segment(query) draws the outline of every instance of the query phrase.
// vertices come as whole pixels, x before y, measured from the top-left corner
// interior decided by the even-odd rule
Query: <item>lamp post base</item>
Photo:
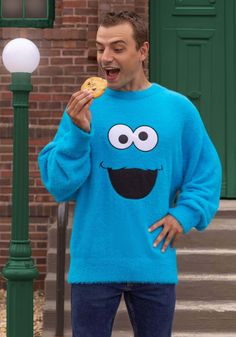
[[[33,281],[14,281],[8,280],[7,285],[7,312],[8,322],[11,322],[11,324],[7,324],[7,336],[14,337],[18,337],[22,336],[27,337],[33,337],[33,302]]]
[[[33,280],[38,277],[38,272],[31,257],[30,240],[20,241],[16,241],[12,240],[10,244],[10,249],[11,255],[7,263],[3,269],[3,275],[7,280],[7,337],[33,337],[33,285]]]

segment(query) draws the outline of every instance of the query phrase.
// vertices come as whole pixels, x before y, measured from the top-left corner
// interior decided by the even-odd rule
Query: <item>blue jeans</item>
[[[174,314],[176,296],[174,284],[142,283],[102,283],[100,284],[72,284],[71,291],[71,309],[73,337],[111,337],[114,319],[123,293],[128,313],[134,332],[134,337],[170,337],[171,333]]]

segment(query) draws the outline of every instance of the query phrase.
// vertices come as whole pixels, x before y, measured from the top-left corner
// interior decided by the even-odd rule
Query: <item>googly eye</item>
[[[132,145],[133,139],[133,133],[131,129],[127,126],[122,124],[117,124],[111,128],[108,134],[108,138],[112,146],[113,146],[118,149],[125,149]]]
[[[137,148],[142,151],[149,151],[151,150],[157,145],[158,141],[158,136],[155,130],[148,126],[142,126],[138,128],[137,128],[134,133],[134,143]]]

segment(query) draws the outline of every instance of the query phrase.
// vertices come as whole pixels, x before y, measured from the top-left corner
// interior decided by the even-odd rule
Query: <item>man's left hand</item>
[[[175,247],[176,242],[179,237],[180,234],[183,233],[183,229],[181,225],[179,223],[173,216],[169,215],[167,215],[160,220],[158,221],[150,227],[148,228],[149,232],[153,232],[155,230],[160,227],[163,227],[163,229],[154,242],[153,245],[155,247],[166,237],[164,244],[161,251],[165,252],[172,240],[171,248]]]

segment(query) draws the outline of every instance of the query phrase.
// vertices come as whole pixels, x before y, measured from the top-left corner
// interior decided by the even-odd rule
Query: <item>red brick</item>
[[[88,8],[97,8],[98,6],[98,1],[94,0],[89,0],[88,3]]]
[[[79,66],[69,66],[65,68],[64,69],[64,74],[67,75],[79,75],[84,72],[84,68]]]
[[[38,240],[36,241],[41,240],[47,240],[47,233],[38,233],[40,232],[32,233],[31,231],[30,236],[30,240]]]
[[[11,99],[13,95],[12,94],[12,93],[9,89],[9,87],[5,89],[4,87],[6,86],[1,86],[0,99]]]
[[[63,3],[63,7],[66,8],[79,8],[77,7],[81,8],[86,7],[87,3],[85,0],[83,1],[84,0],[77,1],[79,0],[64,0]]]
[[[58,75],[62,75],[63,73],[63,69],[61,67],[51,66],[49,67],[44,67],[40,69],[39,74],[42,75],[47,75],[51,76]]]
[[[49,77],[44,76],[46,77],[39,76],[41,77],[37,76],[33,76],[32,79],[32,83],[33,85],[44,84],[49,84],[51,82],[51,78]]]
[[[63,90],[63,86],[55,86],[49,85],[51,86],[47,85],[49,86],[39,86],[39,92],[52,92],[50,93],[57,92],[62,92]]]
[[[72,24],[79,23],[79,21],[78,17],[68,16],[67,18],[67,16],[63,18],[63,22],[64,26],[66,23],[66,25],[71,24],[72,26],[73,28],[73,25]]]
[[[37,247],[40,248],[47,248],[47,242],[37,242]]]
[[[73,8],[64,8],[63,11],[63,17],[68,16],[73,16],[74,10]]]
[[[3,178],[8,178],[12,176],[12,173],[9,171],[0,171],[0,176]]]
[[[51,60],[51,64],[54,65],[60,65],[73,64],[73,58],[69,57],[66,58],[66,57],[62,58],[52,58]]]
[[[44,203],[48,202],[52,202],[54,201],[52,196],[48,195],[44,196],[46,195],[36,195],[35,200],[37,202],[46,202]]]
[[[53,95],[52,96],[52,100],[58,101],[62,101],[66,102],[70,99],[70,95],[66,94],[68,95],[62,94],[55,94]]]
[[[91,24],[98,24],[98,17],[96,16],[89,16],[88,19],[88,23]]]
[[[52,84],[61,84],[65,85],[67,84],[71,84],[75,83],[75,78],[71,76],[69,77],[70,76],[64,77],[66,76],[61,77],[57,76],[54,76],[52,79]]]
[[[62,53],[63,56],[84,56],[86,52],[86,50],[80,50],[77,49],[73,50],[63,50]]]
[[[37,265],[45,265],[46,263],[46,259],[44,258],[37,258],[36,261]]]
[[[10,232],[11,224],[6,224],[8,225],[4,224],[5,225],[1,224],[0,225],[0,235],[2,235],[2,232]]]
[[[5,76],[2,76],[2,73],[1,75],[1,82],[4,83],[10,84],[11,80],[11,78],[9,74]],[[3,86],[2,87],[3,89]]]
[[[48,40],[71,40],[83,39],[85,38],[85,34],[83,30],[73,29],[65,29],[61,28],[63,29],[45,29],[44,32],[44,38]]]
[[[51,95],[49,94],[35,93],[31,93],[31,96],[30,96],[32,100],[41,101],[50,101],[51,99]]]

